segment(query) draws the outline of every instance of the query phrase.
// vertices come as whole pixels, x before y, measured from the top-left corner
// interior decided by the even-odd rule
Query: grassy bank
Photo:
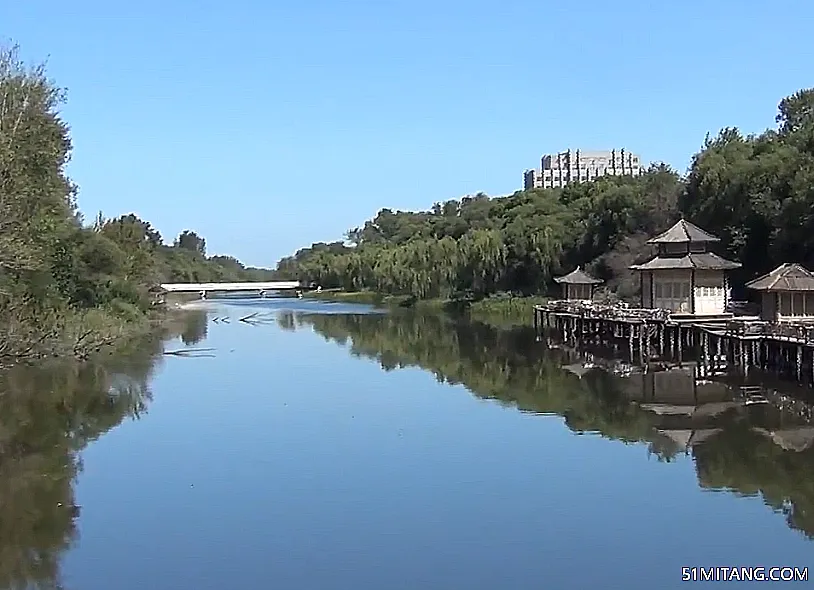
[[[503,295],[498,295],[475,301],[443,299],[432,299],[422,300],[407,296],[386,295],[369,291],[348,292],[337,290],[326,290],[318,293],[314,292],[307,293],[305,297],[329,301],[372,305],[387,308],[409,308],[431,312],[444,312],[467,315],[475,320],[495,326],[506,327],[525,325],[531,325],[533,320],[532,311],[534,306],[545,301],[544,297],[522,297]]]
[[[538,296],[518,297],[498,296],[484,299],[471,304],[469,308],[469,314],[471,318],[498,327],[529,326],[533,324],[533,307],[546,301],[545,297]]]

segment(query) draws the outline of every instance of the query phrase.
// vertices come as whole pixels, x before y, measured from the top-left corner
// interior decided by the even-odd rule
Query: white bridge
[[[304,288],[299,281],[273,281],[269,282],[212,283],[168,283],[159,285],[166,292],[186,293],[199,292],[203,298],[207,292],[224,292],[257,291],[263,292],[272,291],[298,290]]]

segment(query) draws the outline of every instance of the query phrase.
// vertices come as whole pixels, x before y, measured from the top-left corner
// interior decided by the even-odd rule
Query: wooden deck
[[[734,316],[730,314],[711,316],[693,316],[686,314],[676,314],[660,309],[643,309],[576,301],[552,301],[534,308],[534,324],[538,332],[554,332],[566,341],[601,341],[618,343],[626,341],[630,358],[645,362],[652,359],[683,358],[687,355],[698,357],[698,362],[709,368],[736,367],[746,371],[755,367],[814,382],[814,323],[796,322],[769,323],[752,316]]]

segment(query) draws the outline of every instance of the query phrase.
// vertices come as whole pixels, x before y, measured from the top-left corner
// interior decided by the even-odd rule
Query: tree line
[[[142,324],[151,308],[150,289],[161,282],[240,280],[261,280],[271,275],[270,271],[244,267],[238,260],[227,256],[207,256],[205,240],[193,231],[183,231],[172,244],[166,244],[158,231],[145,221],[132,214],[108,220],[99,214],[91,225],[85,223],[76,203],[77,188],[64,171],[71,153],[70,129],[58,112],[66,93],[49,79],[43,66],[30,66],[20,59],[18,47],[0,48],[0,361],[65,354],[84,356],[117,339],[125,331]]]
[[[721,238],[721,253],[744,264],[732,279],[736,285],[783,262],[814,264],[814,88],[800,91],[780,101],[775,127],[757,135],[745,135],[736,128],[725,128],[714,137],[707,136],[700,151],[693,156],[688,173],[682,176],[664,164],[653,165],[639,176],[602,177],[594,181],[555,189],[519,191],[507,197],[493,198],[480,194],[435,204],[431,210],[415,212],[382,209],[373,219],[347,232],[345,241],[315,243],[278,262],[277,276],[316,282],[325,287],[409,295],[421,298],[489,295],[493,293],[544,294],[552,287],[552,278],[582,264],[606,282],[608,288],[623,298],[636,300],[639,286],[628,266],[653,255],[644,242],[683,216]]]

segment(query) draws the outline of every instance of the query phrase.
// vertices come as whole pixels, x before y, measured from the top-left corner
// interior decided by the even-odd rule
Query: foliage
[[[176,247],[198,253],[205,256],[206,252],[206,247],[205,240],[192,231],[186,230],[179,235],[175,242]]]
[[[374,291],[423,298],[465,298],[477,300],[500,291],[526,295],[543,292],[553,276],[587,260],[594,261],[594,270],[604,278],[618,282],[627,266],[641,255],[640,249],[633,248],[625,238],[654,230],[677,218],[676,204],[680,185],[679,177],[666,166],[655,166],[638,178],[610,177],[564,189],[527,191],[493,200],[482,194],[435,206],[431,211],[414,213],[383,210],[370,222],[347,233],[349,243],[318,243],[278,262],[278,275],[318,283],[324,287]]]
[[[502,291],[524,294],[547,294],[553,288],[552,277],[582,265],[607,282],[608,289],[623,299],[636,300],[639,282],[627,267],[652,254],[645,241],[683,216],[720,237],[725,254],[742,262],[744,267],[733,278],[736,285],[783,262],[799,262],[814,267],[814,89],[803,90],[780,101],[777,128],[755,136],[744,136],[735,128],[725,128],[714,138],[707,138],[684,179],[664,165],[655,165],[637,177],[605,177],[559,189],[520,191],[508,197],[490,198],[483,194],[436,204],[430,211],[412,212],[381,210],[375,218],[347,233],[347,242],[317,243],[278,262],[279,275],[316,282],[326,288],[361,289],[420,297],[470,296],[476,299]]]
[[[142,328],[151,303],[150,289],[159,283],[173,281],[255,280],[270,276],[272,272],[246,268],[232,257],[206,257],[205,240],[190,230],[181,233],[173,246],[164,245],[159,231],[133,214],[106,220],[100,213],[90,227],[83,226],[75,201],[77,189],[64,172],[72,149],[68,127],[58,113],[65,94],[47,78],[43,66],[30,67],[21,61],[17,48],[0,49],[0,359],[19,359],[68,354],[84,357],[131,330]]]

